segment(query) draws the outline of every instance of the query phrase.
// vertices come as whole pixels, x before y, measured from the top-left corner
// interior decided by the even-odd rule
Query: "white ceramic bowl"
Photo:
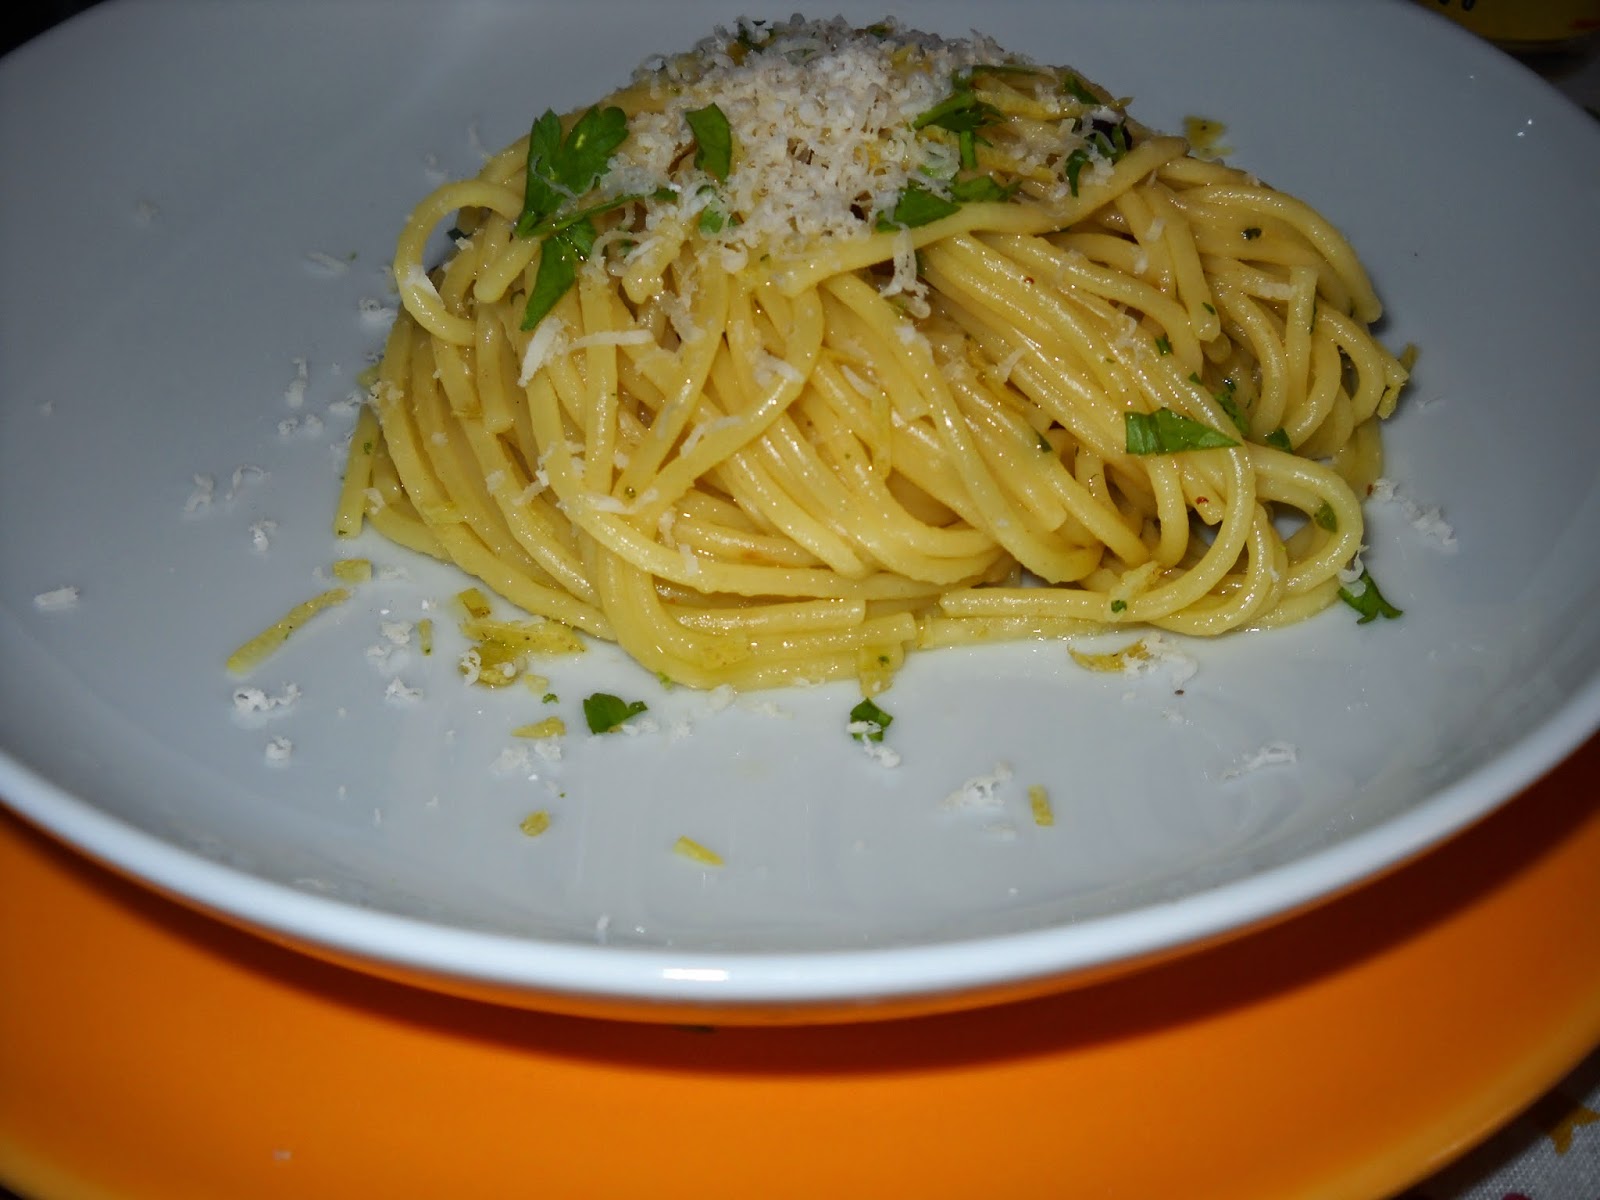
[[[717,711],[704,694],[667,690],[606,647],[551,669],[557,705],[463,689],[447,620],[431,659],[406,649],[376,664],[382,621],[414,621],[461,580],[366,534],[359,552],[402,570],[298,636],[253,682],[300,700],[263,717],[238,718],[221,660],[237,642],[313,591],[339,548],[327,530],[350,415],[338,410],[384,330],[362,301],[389,303],[380,272],[404,213],[443,173],[464,174],[541,112],[594,98],[650,52],[681,47],[739,10],[712,3],[390,5],[347,1],[326,5],[109,3],[0,62],[0,262],[0,796],[35,823],[136,878],[258,931],[366,968],[473,994],[588,1013],[767,1021],[928,1010],[1072,983],[1239,931],[1361,882],[1437,842],[1502,803],[1586,738],[1600,718],[1600,398],[1591,365],[1600,273],[1600,128],[1509,59],[1410,3],[989,3],[979,19],[1003,44],[1077,67],[1127,94],[1145,122],[1175,129],[1189,113],[1224,120],[1234,160],[1317,205],[1351,235],[1390,308],[1384,337],[1423,348],[1413,390],[1389,428],[1389,470],[1412,505],[1439,506],[1456,535],[1450,548],[1414,528],[1403,501],[1372,506],[1369,562],[1405,618],[1362,627],[1342,608],[1296,628],[1187,646],[1199,669],[1180,694],[1162,673],[1133,680],[1084,673],[1052,642],[915,656],[888,698],[900,768],[873,764],[842,733],[849,687],[761,695]],[[580,697],[598,689],[648,701],[655,732],[569,739],[560,762],[503,760],[512,725],[556,711],[581,730]],[[846,7],[960,35],[975,17],[964,3]],[[945,796],[1008,765],[992,808],[948,808]],[[727,865],[708,869],[671,852],[681,834],[719,851]],[[1296,761],[1231,773],[1270,743],[1293,744]],[[1049,786],[1056,826],[1032,824],[1028,784]],[[425,694],[409,705],[383,699],[392,674]],[[39,608],[36,595],[77,586],[75,606]],[[554,818],[544,837],[518,833],[535,808]],[[287,763],[266,761],[272,737],[293,742]]]

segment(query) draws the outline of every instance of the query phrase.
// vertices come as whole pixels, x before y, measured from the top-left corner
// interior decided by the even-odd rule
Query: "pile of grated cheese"
[[[984,36],[952,40],[901,28],[892,22],[857,30],[841,18],[823,21],[796,18],[773,24],[744,20],[703,40],[686,54],[650,59],[635,72],[634,87],[648,109],[629,118],[629,136],[615,156],[599,190],[607,198],[670,189],[678,203],[651,207],[646,232],[668,215],[684,221],[713,203],[735,217],[712,238],[728,249],[778,251],[822,238],[861,235],[871,214],[889,209],[912,180],[937,190],[958,168],[953,149],[912,129],[913,120],[950,95],[952,74],[981,65],[1034,65]],[[728,179],[721,183],[692,165],[685,113],[715,102],[729,122],[735,150]]]

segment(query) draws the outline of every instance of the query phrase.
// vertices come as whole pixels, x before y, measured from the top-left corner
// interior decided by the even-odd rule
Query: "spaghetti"
[[[869,695],[884,688],[910,648],[1072,634],[1128,624],[1201,635],[1296,622],[1331,603],[1362,542],[1361,493],[1382,467],[1377,422],[1391,412],[1407,371],[1369,332],[1381,307],[1350,245],[1309,206],[1132,121],[1122,102],[1069,69],[1032,65],[981,37],[952,42],[888,25],[795,21],[722,30],[687,54],[646,64],[630,85],[584,113],[545,116],[472,179],[444,184],[415,209],[400,236],[393,267],[403,302],[352,448],[335,528],[348,536],[368,521],[397,543],[451,561],[521,609],[617,642],[645,667],[684,685],[754,688],[855,676]],[[448,258],[428,268],[429,239],[453,219]]]

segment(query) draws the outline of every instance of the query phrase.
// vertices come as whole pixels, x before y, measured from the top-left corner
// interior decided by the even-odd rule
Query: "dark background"
[[[92,6],[95,0],[26,0],[21,4],[12,5],[9,14],[3,19],[4,30],[0,34],[0,52],[7,52],[78,12]]]

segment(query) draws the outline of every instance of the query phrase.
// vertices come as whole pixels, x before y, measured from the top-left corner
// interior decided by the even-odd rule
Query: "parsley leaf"
[[[1329,503],[1323,502],[1312,516],[1316,525],[1328,531],[1337,531],[1338,525],[1337,516]]]
[[[587,193],[606,170],[612,155],[628,136],[627,118],[622,109],[590,107],[563,138],[560,118],[549,109],[535,122],[530,132],[523,211],[515,227],[518,236],[527,236],[565,202]]]
[[[1131,454],[1175,453],[1188,450],[1237,446],[1238,442],[1210,427],[1164,407],[1152,413],[1126,412],[1125,417],[1126,451]]]
[[[597,692],[583,699],[583,709],[588,726],[593,733],[602,734],[613,730],[634,716],[647,711],[647,705],[642,701],[625,702],[615,695]]]
[[[1346,587],[1340,587],[1338,597],[1359,613],[1358,624],[1366,624],[1380,616],[1386,619],[1394,619],[1403,615],[1403,611],[1390,604],[1380,593],[1369,571],[1364,568],[1358,580],[1363,590],[1356,594]]]
[[[1280,427],[1265,435],[1264,442],[1268,445],[1284,451],[1292,451],[1292,444],[1285,430]]]
[[[1000,184],[991,175],[983,175],[953,182],[950,189],[952,199],[960,203],[973,202],[1005,201],[1011,198],[1020,186],[1020,182],[1008,186]]]
[[[521,326],[524,331],[535,328],[575,283],[578,266],[587,260],[595,242],[596,232],[589,220],[583,220],[549,236],[542,247],[534,285],[529,295]]]
[[[912,228],[925,225],[953,214],[959,210],[960,204],[940,196],[912,181],[902,190],[893,209],[888,213],[880,213],[876,222],[876,229],[881,232],[891,231],[900,227]]]
[[[665,197],[659,191],[655,193],[629,193],[596,203],[588,207],[560,215],[551,215],[529,228],[523,236],[536,237],[558,232],[593,217],[637,201],[654,198],[659,199],[672,197],[670,190]]]
[[[1242,434],[1248,436],[1249,430],[1249,419],[1239,406],[1231,390],[1212,394],[1214,399],[1229,417]]]
[[[1087,140],[1098,152],[1101,156],[1114,164],[1130,150],[1129,137],[1125,126],[1121,124],[1109,126],[1109,131],[1097,128],[1090,133]]]
[[[1170,355],[1172,351],[1170,340],[1164,335],[1157,335],[1154,339],[1154,344],[1159,355],[1164,356]]]
[[[685,118],[694,136],[696,145],[694,165],[721,181],[725,182],[731,169],[732,153],[732,134],[728,118],[716,104],[712,103],[703,108],[686,112]]]
[[[1073,150],[1064,163],[1064,171],[1072,197],[1077,197],[1079,193],[1079,176],[1084,166],[1088,165],[1091,158],[1085,149],[1081,147]]]
[[[959,90],[913,120],[912,129],[918,130],[931,126],[942,128],[955,133],[971,132],[1002,119],[1003,114],[993,106],[981,100],[970,90]]]
[[[1100,99],[1086,87],[1078,76],[1069,74],[1065,78],[1062,88],[1063,94],[1069,95],[1084,105],[1097,105],[1101,103]]]
[[[864,699],[849,712],[849,723],[876,727],[864,729],[851,734],[858,741],[882,742],[885,732],[894,719],[876,705],[871,699]]]

